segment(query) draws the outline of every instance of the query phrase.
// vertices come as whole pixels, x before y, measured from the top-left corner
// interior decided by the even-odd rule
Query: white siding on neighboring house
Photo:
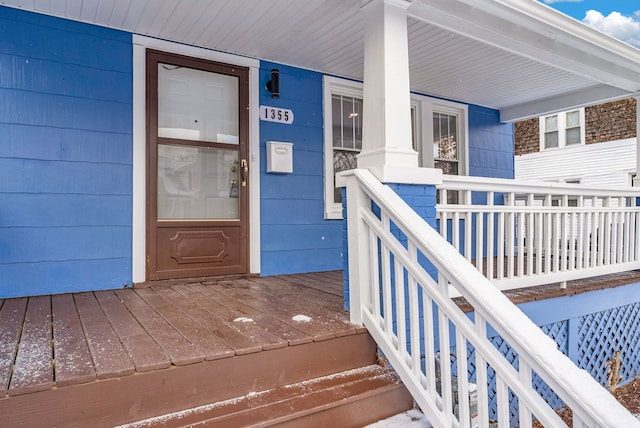
[[[582,185],[593,186],[606,186],[615,187],[631,185],[630,177],[636,171],[636,138],[585,145],[572,146],[515,156],[515,179],[554,181],[579,181]]]

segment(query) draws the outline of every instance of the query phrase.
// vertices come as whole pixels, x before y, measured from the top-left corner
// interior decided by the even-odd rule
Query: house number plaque
[[[292,124],[294,119],[294,115],[292,110],[262,105],[260,108],[260,120],[268,121],[272,122],[288,124]]]

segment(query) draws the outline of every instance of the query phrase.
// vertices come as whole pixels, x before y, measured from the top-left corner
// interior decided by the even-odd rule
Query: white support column
[[[368,169],[379,179],[384,182],[398,182],[411,169],[415,180],[415,172],[418,168],[418,154],[412,147],[407,18],[407,9],[411,3],[405,0],[372,0],[362,8],[366,14],[364,69],[363,149],[358,158],[358,167]],[[433,183],[433,177],[439,175],[434,171],[420,171],[422,175],[429,175]]]
[[[635,97],[636,103],[636,176],[632,184],[635,187],[640,187],[640,95]]]

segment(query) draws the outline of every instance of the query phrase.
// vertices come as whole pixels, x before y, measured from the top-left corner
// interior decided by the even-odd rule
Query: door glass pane
[[[238,77],[230,76],[168,64],[158,63],[158,133],[159,137],[238,144],[239,117],[238,100]]]
[[[157,206],[159,219],[239,219],[239,201],[238,152],[234,150],[228,150],[215,148],[162,145],[158,146],[158,199]]]

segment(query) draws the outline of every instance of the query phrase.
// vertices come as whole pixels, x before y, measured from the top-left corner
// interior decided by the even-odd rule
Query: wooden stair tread
[[[338,406],[344,406],[369,397],[380,395],[396,390],[401,390],[407,394],[406,406],[410,407],[411,400],[394,371],[375,365],[371,365],[275,388],[269,390],[251,393],[223,401],[145,420],[122,426],[126,427],[142,426],[155,427],[185,427],[200,424],[213,427],[244,426],[270,426],[305,417]],[[406,408],[390,408],[386,410],[395,413],[405,410]]]

